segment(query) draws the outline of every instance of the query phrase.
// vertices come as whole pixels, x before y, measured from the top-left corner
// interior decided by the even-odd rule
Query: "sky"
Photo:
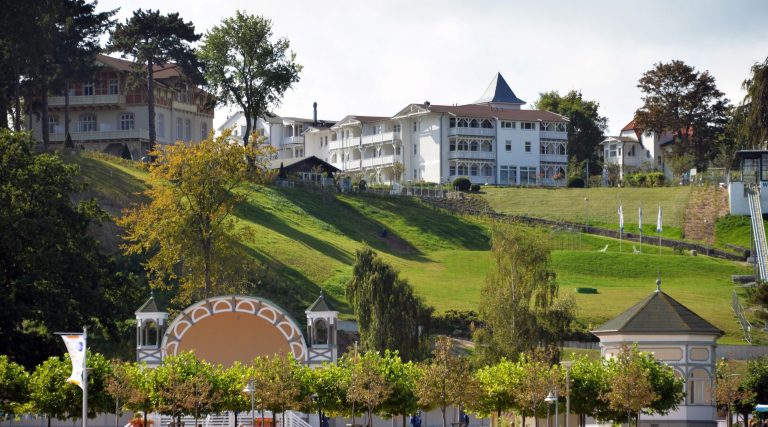
[[[273,111],[279,115],[312,118],[312,102],[317,102],[319,119],[338,120],[350,114],[391,116],[410,103],[457,104],[471,103],[480,97],[497,72],[501,73],[517,96],[528,103],[525,108],[531,108],[541,92],[556,90],[563,94],[571,90],[580,90],[585,99],[600,102],[599,114],[608,117],[608,135],[616,135],[642,103],[637,80],[657,63],[679,59],[701,71],[707,70],[715,77],[717,86],[733,103],[743,100],[741,85],[753,64],[768,58],[768,0],[656,0],[634,1],[604,0],[560,1],[549,0],[523,1],[443,1],[227,0],[208,1],[198,0],[99,0],[98,10],[121,8],[116,17],[123,23],[135,9],[160,9],[162,13],[179,12],[181,17],[194,23],[198,32],[204,33],[238,10],[271,18],[275,36],[288,38],[298,61],[303,67],[299,80]],[[213,126],[219,126],[227,117],[228,108],[218,108]]]

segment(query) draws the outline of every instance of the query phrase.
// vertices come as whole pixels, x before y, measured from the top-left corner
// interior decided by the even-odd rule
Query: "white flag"
[[[623,232],[624,226],[623,208],[622,205],[620,205],[618,210],[619,220],[619,224],[620,232]]]
[[[643,224],[642,207],[641,205],[639,208],[639,228],[642,234]]]
[[[86,349],[85,336],[81,334],[76,335],[61,335],[64,341],[70,356],[72,363],[72,373],[67,380],[67,382],[75,384],[82,388],[83,388],[83,376],[84,360]]]
[[[661,233],[662,231],[662,209],[660,205],[659,206],[658,210],[657,225],[657,230],[656,228],[657,233]]]

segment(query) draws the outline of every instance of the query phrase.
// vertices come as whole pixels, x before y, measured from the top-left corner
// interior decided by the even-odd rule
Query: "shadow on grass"
[[[269,270],[261,273],[270,283],[257,284],[253,291],[254,295],[267,298],[287,309],[296,320],[304,324],[305,320],[304,311],[319,295],[322,288],[308,278],[300,271],[284,263],[273,256],[244,245],[240,245],[247,255],[260,262]],[[325,297],[333,309],[346,313],[351,313],[351,308],[346,301],[326,292]]]
[[[482,226],[464,220],[454,215],[417,200],[405,197],[392,197],[369,194],[361,194],[354,196],[364,201],[368,205],[384,211],[393,216],[398,217],[408,226],[417,228],[420,234],[428,239],[439,240],[455,249],[478,250],[490,250],[490,240],[488,231]]]
[[[303,243],[315,250],[338,261],[350,265],[353,261],[353,257],[348,253],[334,245],[300,230],[292,226],[278,216],[269,212],[257,205],[252,200],[248,200],[240,205],[237,210],[238,216],[259,224],[293,240]]]
[[[390,227],[374,219],[347,203],[337,198],[335,194],[318,192],[306,189],[278,189],[279,194],[300,208],[304,212],[322,222],[328,224],[338,230],[347,238],[354,241],[367,244],[377,251],[400,257],[422,262],[430,261],[420,250]],[[386,229],[386,237],[381,235]]]

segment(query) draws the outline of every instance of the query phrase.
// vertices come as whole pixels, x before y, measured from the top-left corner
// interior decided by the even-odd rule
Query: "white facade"
[[[673,141],[674,137],[670,132],[659,134],[653,131],[639,129],[633,121],[624,127],[619,136],[609,136],[600,143],[601,149],[601,156],[605,164],[619,165],[619,179],[623,181],[624,175],[640,170],[660,170],[669,179],[673,179],[673,174],[670,168],[666,165],[665,158],[667,154],[665,148]],[[604,176],[607,176],[607,171],[604,171]]]
[[[69,91],[69,132],[75,146],[86,150],[106,151],[120,156],[123,144],[127,144],[133,160],[144,156],[149,148],[149,120],[145,87],[132,88],[127,85],[131,62],[99,54],[97,61],[101,66],[92,81],[72,81]],[[156,71],[155,110],[156,141],[161,144],[169,144],[177,141],[192,142],[207,138],[213,127],[213,110],[205,104],[207,94],[198,88],[176,85],[179,75],[176,69],[164,68]],[[48,127],[51,146],[60,149],[65,141],[65,100],[63,94],[48,97]],[[43,130],[42,115],[30,114],[27,123],[35,138],[42,141]]]
[[[313,120],[290,118],[259,119],[256,128],[278,152],[277,158],[293,158],[313,155],[348,173],[360,173],[369,183],[418,182],[448,183],[458,177],[468,177],[471,182],[479,184],[565,186],[567,171],[567,119],[552,112],[520,109],[524,102],[516,97],[501,75],[496,75],[481,99],[472,104],[454,105],[410,104],[393,116],[370,116],[350,115],[335,123]],[[243,131],[244,119],[239,112],[218,129],[235,127],[233,138]]]

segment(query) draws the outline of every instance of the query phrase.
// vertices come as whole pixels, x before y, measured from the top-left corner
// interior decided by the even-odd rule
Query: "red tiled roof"
[[[97,60],[108,66],[121,71],[130,71],[135,62],[124,59],[101,54],[97,55]],[[161,65],[155,64],[153,66],[155,79],[162,79],[181,76],[181,71],[177,65],[173,64],[167,64]]]
[[[482,118],[498,118],[504,120],[535,121],[562,122],[567,122],[568,119],[560,115],[548,111],[540,110],[508,109],[500,109],[485,105],[468,104],[468,105],[451,106],[447,105],[430,105],[428,108],[433,112],[443,113],[442,112],[453,114],[457,116],[462,116]]]
[[[624,131],[633,130],[636,128],[636,124],[634,119],[621,129],[622,133]]]

